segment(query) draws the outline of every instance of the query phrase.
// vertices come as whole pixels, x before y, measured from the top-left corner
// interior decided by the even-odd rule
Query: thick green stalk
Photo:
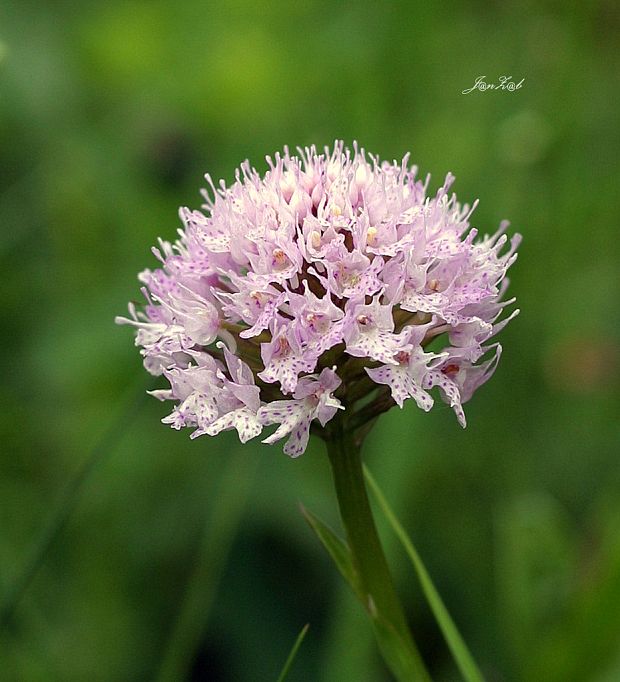
[[[332,468],[340,512],[352,558],[366,598],[366,607],[373,620],[376,636],[386,662],[398,680],[410,682],[426,681],[430,679],[414,642],[392,580],[384,553],[378,536],[366,490],[362,466],[360,446],[355,443],[351,434],[346,433],[343,421],[333,420],[327,446]]]

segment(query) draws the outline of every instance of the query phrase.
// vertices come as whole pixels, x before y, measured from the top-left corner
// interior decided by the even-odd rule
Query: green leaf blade
[[[449,613],[419,555],[408,535],[398,520],[374,478],[366,466],[364,466],[364,474],[367,482],[380,508],[405,550],[410,559],[421,585],[426,598],[463,677],[468,682],[485,682],[482,675]]]
[[[283,682],[290,671],[295,658],[302,643],[309,629],[309,622],[301,630],[288,656],[280,674],[276,682]]]
[[[302,505],[301,510],[302,514],[325,548],[330,555],[336,566],[341,574],[350,586],[358,599],[359,599],[368,611],[368,607],[357,571],[355,568],[350,551],[346,543],[328,526],[315,515]]]
[[[418,682],[426,682],[430,679],[426,675],[422,666],[417,661],[413,660],[401,633],[397,631],[383,615],[377,611],[376,607],[363,588],[359,575],[355,567],[349,547],[334,531],[311,512],[301,505],[301,510],[308,523],[332,558],[339,571],[349,585],[369,616],[377,643],[389,668],[399,682],[409,682],[414,679]]]

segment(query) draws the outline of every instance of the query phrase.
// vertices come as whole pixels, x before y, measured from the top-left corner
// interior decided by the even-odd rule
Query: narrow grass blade
[[[447,643],[466,682],[484,682],[480,671],[455,625],[433,583],[422,561],[406,532],[396,517],[379,487],[366,466],[364,466],[364,473],[366,480],[382,511],[403,546],[413,565],[425,595]]]
[[[283,682],[288,674],[300,647],[306,635],[309,628],[309,624],[306,624],[300,632],[292,648],[280,674],[276,682]]]
[[[314,514],[301,505],[301,510],[306,520],[334,561],[339,571],[351,587],[359,600],[367,607],[363,592],[357,572],[354,566],[349,548],[343,540],[330,528]]]
[[[382,614],[378,612],[374,603],[363,590],[358,573],[353,563],[351,553],[347,544],[316,516],[302,506],[302,513],[317,536],[332,558],[338,569],[349,585],[369,616],[376,639],[385,661],[395,676],[400,681],[418,680],[423,681],[428,679],[425,674],[422,667],[413,661],[408,648],[408,644],[403,638],[402,633],[396,631],[392,624],[388,622]]]

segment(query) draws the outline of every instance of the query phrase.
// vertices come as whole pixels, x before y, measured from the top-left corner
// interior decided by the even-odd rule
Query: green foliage
[[[306,624],[300,632],[295,642],[279,676],[277,682],[284,682],[291,668],[297,653],[306,635],[309,628],[309,624]]]
[[[338,537],[333,530],[323,522],[314,514],[302,506],[301,510],[304,517],[320,541],[331,557],[339,572],[351,588],[363,607],[368,610],[369,606],[360,583],[359,576],[353,563],[350,551],[345,541]]]
[[[340,538],[324,523],[308,510],[302,506],[302,513],[324,547],[331,557],[340,573],[350,587],[369,617],[377,642],[385,660],[389,665],[397,679],[405,681],[412,679],[412,663],[409,657],[407,644],[403,640],[402,636],[377,608],[370,595],[366,594],[361,583],[360,576],[354,564],[349,546]]]
[[[474,660],[461,636],[422,561],[411,540],[395,515],[378,485],[369,470],[365,466],[364,474],[370,489],[377,500],[378,505],[403,546],[413,566],[425,596],[463,677],[468,682],[482,682],[483,678]]]

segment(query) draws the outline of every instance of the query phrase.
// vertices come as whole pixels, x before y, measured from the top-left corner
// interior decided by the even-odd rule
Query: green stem
[[[367,596],[367,609],[373,619],[376,635],[385,660],[398,680],[410,682],[426,681],[431,680],[414,642],[394,586],[373,518],[364,480],[360,446],[356,444],[352,434],[347,432],[343,420],[336,418],[332,423],[327,445],[341,515],[354,565],[359,575],[362,588]]]

